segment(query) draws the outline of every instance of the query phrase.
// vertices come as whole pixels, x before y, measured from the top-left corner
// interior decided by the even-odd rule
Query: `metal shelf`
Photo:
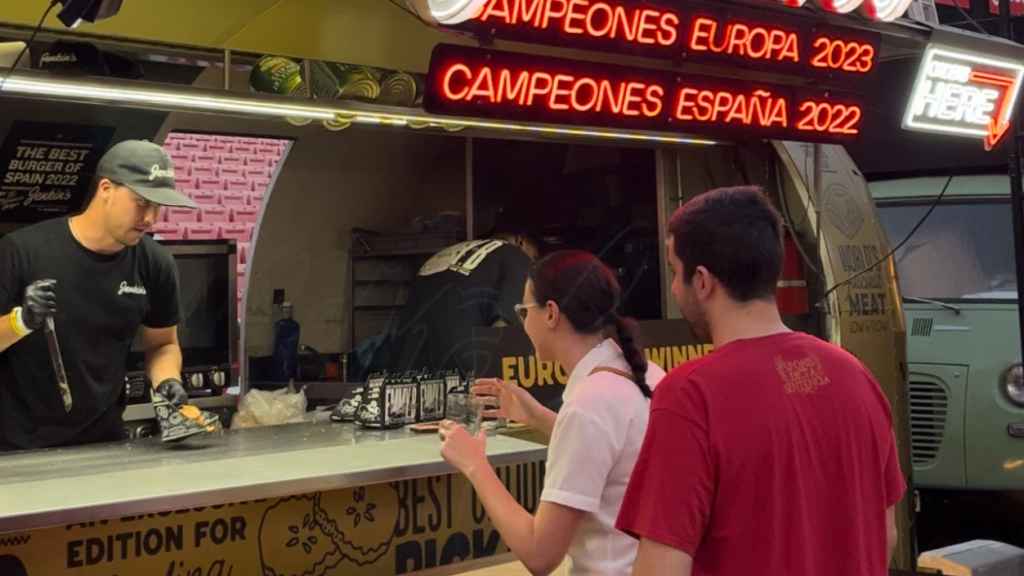
[[[414,285],[416,274],[427,260],[441,250],[456,243],[459,235],[454,233],[395,234],[379,233],[363,229],[354,229],[349,253],[350,261],[349,288],[352,294],[351,315],[351,337],[353,346],[358,345],[361,338],[370,337],[369,332],[382,330],[406,306],[406,302],[398,302],[399,298],[409,298],[405,293]],[[358,301],[367,302],[396,302],[391,304],[354,304]],[[379,270],[373,270],[373,261],[379,262]],[[376,296],[373,291],[380,291]]]

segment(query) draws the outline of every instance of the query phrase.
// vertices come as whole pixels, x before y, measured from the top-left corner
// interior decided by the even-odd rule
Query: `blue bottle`
[[[283,317],[274,324],[273,354],[272,356],[274,380],[280,382],[287,382],[296,377],[298,364],[298,352],[300,336],[300,324],[293,319],[293,308],[291,302],[283,302],[282,307]]]

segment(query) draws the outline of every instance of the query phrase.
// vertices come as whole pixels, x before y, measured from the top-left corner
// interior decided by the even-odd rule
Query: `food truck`
[[[908,93],[909,128],[955,121],[937,117],[948,101],[994,78],[1016,78],[989,88],[1000,105],[1015,98],[1021,78],[998,74],[1023,58],[1018,46],[906,18],[908,1],[786,2],[557,2],[494,0],[488,2],[268,1],[188,2],[125,2],[117,13],[69,31],[53,16],[34,31],[46,3],[20,2],[0,7],[0,39],[27,42],[30,56],[0,84],[0,219],[4,231],[81,208],[88,176],[106,146],[132,137],[161,143],[175,161],[179,184],[201,207],[195,212],[166,211],[153,233],[176,255],[183,291],[185,375],[194,404],[230,418],[241,397],[264,386],[261,363],[273,356],[274,326],[288,300],[308,347],[355,366],[359,351],[394,320],[418,268],[430,255],[458,241],[486,236],[501,219],[536,225],[551,245],[587,248],[602,255],[629,289],[623,310],[639,319],[648,359],[668,369],[710,352],[711,346],[694,338],[672,303],[662,244],[669,214],[689,198],[713,187],[754,183],[764,188],[786,218],[786,270],[778,289],[786,323],[844,346],[872,369],[890,399],[903,469],[911,473],[903,314],[889,248],[864,179],[844,145],[865,138],[896,138],[900,125],[874,130],[876,71],[892,59],[918,58],[942,90]],[[169,448],[151,437],[153,412],[136,359],[128,358],[125,419],[131,441],[0,455],[0,572],[18,574],[296,574],[454,572],[509,561],[510,557],[468,484],[440,458],[436,437],[311,418],[288,426],[234,428]],[[560,397],[565,371],[536,361],[518,326],[479,329],[474,375],[515,379],[546,403]],[[489,457],[520,504],[535,510],[543,483],[545,447],[511,426],[488,440]],[[351,366],[311,376],[305,393],[339,399],[364,380]],[[899,511],[900,547],[893,567],[913,566],[912,498],[906,498]],[[58,156],[66,149],[84,151],[75,167],[20,163],[25,154]],[[998,129],[1013,107],[995,105],[987,113]],[[980,80],[960,72],[982,57]],[[1003,134],[969,134],[981,146]]]

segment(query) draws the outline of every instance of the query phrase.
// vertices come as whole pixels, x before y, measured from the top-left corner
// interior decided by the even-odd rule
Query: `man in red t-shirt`
[[[666,244],[674,274],[672,294],[697,335],[714,343],[716,352],[675,369],[657,386],[645,441],[618,518],[618,528],[641,540],[633,574],[748,576],[884,575],[896,544],[895,507],[906,489],[896,450],[889,404],[875,379],[859,361],[844,350],[806,334],[790,331],[782,322],[774,298],[783,253],[780,217],[759,188],[743,187],[710,191],[688,202],[673,215]]]

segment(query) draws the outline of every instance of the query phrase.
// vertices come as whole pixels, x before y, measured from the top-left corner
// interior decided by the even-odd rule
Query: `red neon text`
[[[774,96],[767,90],[757,90],[751,93],[733,92],[726,90],[715,90],[684,87],[677,92],[675,117],[680,120],[770,128],[775,127],[785,128],[789,126],[787,100],[783,97]]]
[[[646,7],[627,7],[597,0],[490,0],[478,17],[481,22],[498,21],[510,25],[524,24],[543,31],[554,26],[566,34],[583,35],[601,39],[623,40],[640,44],[670,46],[678,41],[679,18],[674,12]]]
[[[788,61],[796,63],[800,63],[799,38],[795,32],[761,26],[749,26],[743,23],[731,22],[724,25],[710,17],[699,17],[694,19],[690,36],[689,48],[694,51],[729,55],[758,60]]]
[[[447,66],[441,75],[442,80],[441,93],[449,101],[482,102],[497,105],[513,104],[525,107],[541,106],[553,111],[566,111],[606,113],[631,117],[656,117],[662,113],[665,90],[661,85],[635,81],[618,81],[566,74],[553,74],[541,71],[513,70],[507,68],[484,66],[475,69],[463,63],[456,63]]]
[[[812,45],[815,52],[811,60],[811,65],[816,68],[838,70],[855,73],[866,73],[872,70],[875,64],[875,48],[870,44],[853,41],[846,41],[822,36],[816,38]]]
[[[798,109],[799,117],[796,128],[801,131],[836,134],[841,135],[855,135],[860,133],[860,122],[862,118],[862,110],[860,106],[825,102],[806,101],[801,103]]]

